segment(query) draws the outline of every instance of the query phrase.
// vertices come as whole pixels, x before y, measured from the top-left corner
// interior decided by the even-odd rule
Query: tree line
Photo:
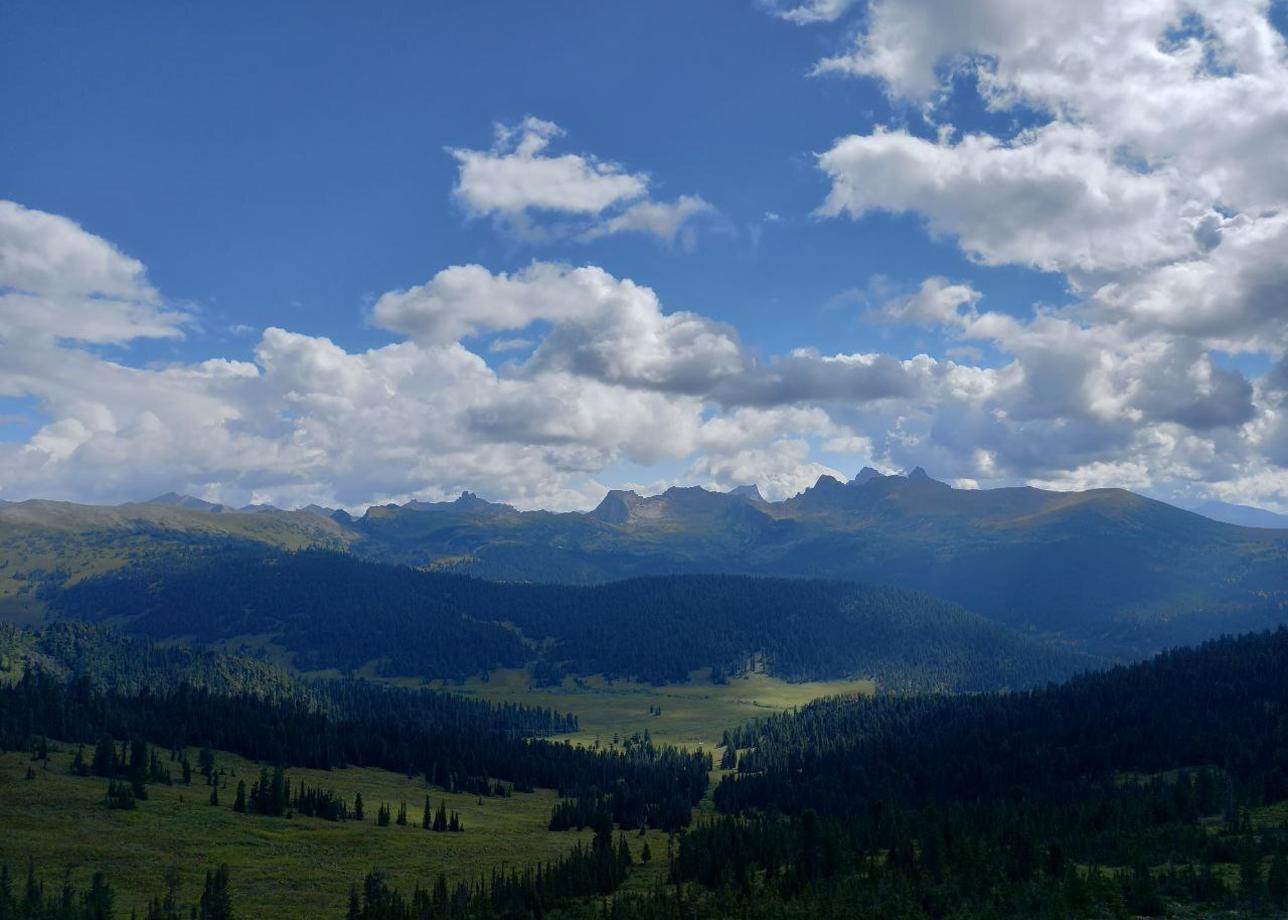
[[[430,693],[414,698],[424,705],[408,705],[408,695],[354,682],[336,687],[347,708],[335,716],[301,701],[265,699],[251,695],[225,696],[182,685],[172,692],[129,695],[95,690],[85,678],[65,683],[33,670],[14,685],[0,687],[0,749],[30,750],[41,736],[76,743],[107,737],[141,739],[174,750],[202,744],[276,766],[324,769],[346,766],[371,766],[423,777],[431,784],[482,795],[547,787],[572,795],[586,788],[608,788],[621,779],[642,798],[650,825],[673,829],[688,823],[689,811],[706,790],[710,756],[642,743],[607,752],[520,736],[509,720],[517,711]]]

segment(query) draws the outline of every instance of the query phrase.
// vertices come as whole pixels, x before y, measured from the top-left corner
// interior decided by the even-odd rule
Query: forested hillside
[[[156,639],[188,637],[207,642],[266,635],[289,652],[296,668],[356,670],[374,661],[382,674],[460,679],[495,668],[534,664],[539,680],[555,681],[565,674],[635,678],[659,683],[685,680],[694,669],[712,667],[717,678],[761,666],[788,680],[817,679],[855,675],[874,678],[888,688],[983,689],[1028,686],[1066,677],[1097,662],[1023,638],[956,607],[915,592],[834,582],[725,576],[678,576],[640,579],[589,587],[497,583],[364,562],[350,556],[318,551],[293,553],[218,551],[192,554],[185,562],[131,568],[45,593],[51,609],[66,619],[120,622],[127,630]]]
[[[1165,914],[1180,904],[1257,910],[1288,905],[1288,831],[1251,816],[1288,798],[1288,629],[1169,653],[1151,662],[1076,679],[1065,685],[1024,693],[902,699],[831,699],[729,733],[738,769],[715,790],[716,806],[730,817],[703,826],[685,838],[672,875],[737,898],[758,890],[760,905],[778,903],[781,917],[885,905],[893,917],[939,916],[951,903],[959,916]]]

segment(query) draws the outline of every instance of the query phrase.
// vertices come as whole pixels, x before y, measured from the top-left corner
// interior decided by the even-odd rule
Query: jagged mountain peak
[[[591,517],[609,523],[624,523],[630,519],[631,511],[644,499],[632,490],[610,490],[596,507],[586,514]]]
[[[916,466],[907,474],[906,479],[911,483],[925,484],[939,486],[951,489],[948,484],[932,478],[922,466]]]

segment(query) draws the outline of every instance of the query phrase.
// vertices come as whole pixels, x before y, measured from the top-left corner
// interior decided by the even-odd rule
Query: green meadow
[[[725,730],[748,721],[800,706],[821,696],[876,693],[873,681],[862,679],[791,683],[761,673],[729,678],[725,684],[711,684],[709,670],[696,671],[687,683],[658,686],[622,680],[610,681],[600,677],[566,679],[560,687],[531,687],[527,670],[493,671],[487,679],[476,678],[461,684],[433,684],[456,693],[474,695],[496,702],[515,702],[573,712],[578,717],[580,730],[569,739],[588,746],[610,746],[615,736],[620,739],[647,730],[655,742],[711,750],[718,746]]]
[[[396,885],[409,891],[416,884],[429,885],[443,872],[452,880],[471,880],[498,867],[523,867],[558,857],[590,832],[550,832],[546,826],[557,795],[549,789],[502,799],[449,794],[422,781],[378,769],[288,770],[292,782],[333,789],[351,802],[355,793],[362,792],[366,813],[365,821],[333,822],[302,817],[273,818],[235,812],[232,806],[238,779],[257,779],[260,765],[227,754],[217,753],[217,767],[227,771],[228,788],[220,788],[220,805],[209,805],[210,790],[197,773],[191,786],[148,785],[149,798],[132,811],[109,810],[104,803],[106,779],[74,776],[68,772],[74,750],[51,752],[47,767],[20,753],[0,753],[0,861],[21,877],[30,856],[48,887],[56,889],[66,869],[80,885],[96,870],[104,871],[116,890],[122,917],[165,889],[167,873],[177,874],[183,904],[198,898],[204,871],[224,862],[230,866],[239,917],[308,918],[343,917],[349,886],[375,867],[385,871]],[[461,815],[465,833],[434,833],[420,827],[426,793],[435,809],[442,800]],[[407,803],[409,825],[376,826],[376,809],[384,801],[396,812],[402,801]],[[665,834],[648,833],[656,867],[664,863],[667,846]],[[631,834],[630,845],[637,854],[645,841]],[[35,767],[35,780],[24,779],[28,766]]]

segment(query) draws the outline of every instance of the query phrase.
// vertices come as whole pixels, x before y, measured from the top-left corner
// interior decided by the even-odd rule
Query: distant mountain
[[[978,490],[955,489],[916,468],[904,477],[866,469],[847,483],[826,475],[791,500],[766,503],[746,488],[727,493],[676,487],[651,497],[614,489],[590,512],[523,511],[467,493],[452,501],[373,506],[359,519],[331,509],[209,513],[172,505],[146,504],[106,508],[36,501],[0,506],[1,610],[26,585],[23,603],[32,608],[34,585],[74,580],[140,556],[223,540],[291,548],[318,546],[347,550],[365,558],[500,581],[593,584],[640,576],[717,573],[837,579],[925,591],[1013,628],[1068,639],[1100,654],[1131,658],[1224,633],[1266,628],[1288,620],[1288,531],[1230,525],[1119,489],[1059,492],[1026,487]]]
[[[211,512],[219,512],[225,510],[222,504],[212,503],[189,495],[172,492],[168,492],[148,500],[142,504],[152,504],[173,507],[178,507]]]
[[[1234,504],[1216,500],[1209,500],[1190,509],[1196,513],[1217,521],[1247,527],[1288,529],[1288,516],[1253,506]]]
[[[107,620],[155,640],[187,638],[236,646],[240,637],[266,639],[301,670],[374,668],[386,675],[455,680],[498,668],[534,664],[539,680],[599,674],[662,683],[685,681],[694,670],[712,668],[717,678],[758,667],[790,680],[868,677],[894,689],[980,690],[1041,684],[1091,668],[1098,662],[1016,634],[957,607],[916,592],[801,579],[768,579],[721,575],[670,576],[634,579],[593,587],[495,583],[367,562],[349,556],[315,551],[290,554],[223,550],[175,563],[132,567],[47,593],[51,609],[63,618],[94,622]]]
[[[1069,637],[1103,653],[1132,657],[1226,632],[1264,628],[1288,619],[1288,534],[1231,526],[1120,489],[1058,492],[1025,487],[985,490],[957,490],[916,468],[905,477],[866,470],[849,483],[825,475],[797,497],[776,503],[695,488],[673,488],[652,497],[616,489],[586,514],[515,511],[499,505],[488,516],[440,505],[413,513],[398,507],[375,508],[352,525],[364,538],[353,549],[369,557],[462,572],[498,580],[591,583],[641,575],[718,572],[846,579],[923,590],[1014,627]]]

